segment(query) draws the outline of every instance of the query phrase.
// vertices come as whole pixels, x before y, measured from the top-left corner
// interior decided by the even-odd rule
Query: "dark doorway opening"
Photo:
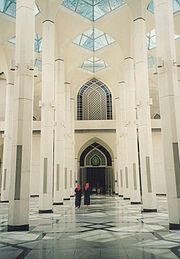
[[[98,168],[87,168],[87,180],[90,184],[92,191],[93,192],[95,192],[97,194],[104,194],[106,193],[105,182],[105,169],[104,167],[100,167]]]

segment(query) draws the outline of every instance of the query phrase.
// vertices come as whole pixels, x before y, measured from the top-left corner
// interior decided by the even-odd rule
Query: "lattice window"
[[[106,120],[112,119],[112,98],[111,93],[105,84],[98,80],[94,78],[93,78],[82,86],[78,94],[77,99],[77,119],[80,120]]]
[[[105,156],[101,151],[96,148],[95,148],[92,150],[86,155],[85,160],[85,166],[107,166],[107,160]]]

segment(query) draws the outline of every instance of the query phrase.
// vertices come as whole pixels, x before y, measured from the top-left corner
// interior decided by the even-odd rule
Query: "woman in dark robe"
[[[82,192],[80,185],[81,184],[77,184],[77,187],[75,189],[75,206],[76,208],[80,208],[81,204],[81,200]]]
[[[84,205],[88,205],[86,206],[90,205],[90,196],[91,192],[90,188],[89,183],[86,183],[84,189]]]

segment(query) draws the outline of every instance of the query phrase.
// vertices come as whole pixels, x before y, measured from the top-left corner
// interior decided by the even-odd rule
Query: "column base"
[[[70,198],[76,197],[74,195],[70,195]]]
[[[17,231],[29,231],[29,224],[25,225],[9,225],[7,226],[7,230],[8,232]]]
[[[150,212],[157,212],[157,209],[144,209],[140,212],[145,213],[143,212],[147,213],[146,212],[152,213]]]
[[[130,198],[123,197],[125,198],[122,199],[126,200],[130,200]]]
[[[123,195],[119,195],[119,197],[123,197]]]
[[[63,205],[63,202],[54,202],[53,205]]]
[[[131,202],[131,205],[136,205],[143,204],[141,202]]]
[[[169,223],[169,229],[172,230],[180,230],[180,224]]]
[[[70,198],[63,198],[63,200],[70,200]]]
[[[53,213],[53,210],[51,209],[49,210],[39,210],[39,214],[52,213]]]
[[[9,203],[9,201],[0,201],[0,203]]]

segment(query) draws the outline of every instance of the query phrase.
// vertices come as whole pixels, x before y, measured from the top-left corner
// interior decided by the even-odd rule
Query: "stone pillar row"
[[[157,212],[153,163],[151,124],[149,94],[146,40],[145,8],[143,0],[127,0],[133,7],[133,57],[126,57],[124,61],[124,73],[123,80],[119,84],[119,95],[116,101],[117,129],[117,159],[116,166],[118,183],[116,187],[120,196],[130,200],[133,205],[141,202],[139,187],[139,167],[141,171],[142,193],[143,212]],[[16,63],[14,81],[10,73],[8,77],[6,111],[6,127],[4,145],[2,192],[2,201],[9,201],[8,230],[12,231],[29,230],[29,191],[33,106],[33,83],[34,37],[35,20],[34,15],[35,2],[27,0],[16,0],[16,44],[15,57]],[[73,196],[74,182],[77,177],[74,172],[75,168],[74,161],[75,157],[74,150],[74,100],[70,100],[70,87],[69,83],[64,84],[64,60],[55,58],[55,26],[54,19],[48,19],[43,20],[42,31],[43,40],[42,63],[42,91],[41,114],[41,143],[39,213],[52,213],[53,204],[63,204],[63,199],[68,199]],[[180,229],[180,160],[179,156],[180,134],[180,124],[178,114],[180,102],[180,93],[177,82],[176,55],[174,37],[173,8],[171,0],[154,0],[155,8],[155,16],[157,39],[157,57],[158,79],[163,139],[170,225],[170,229]],[[139,144],[140,165],[138,166],[138,156],[137,139]],[[50,3],[59,3],[55,0]],[[137,119],[136,114],[135,106],[137,110]]]
[[[155,17],[157,48],[156,52],[157,58],[158,83],[159,89],[160,110],[161,118],[164,157],[167,188],[167,193],[169,216],[169,229],[180,229],[180,155],[179,151],[180,143],[180,118],[179,114],[180,108],[180,90],[178,85],[176,61],[176,52],[174,34],[173,2],[170,0],[154,0]]]

